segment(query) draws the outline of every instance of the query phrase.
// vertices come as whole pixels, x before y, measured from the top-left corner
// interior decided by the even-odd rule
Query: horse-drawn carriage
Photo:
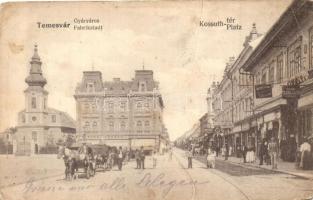
[[[104,166],[106,153],[108,150],[108,145],[81,145],[75,144],[69,147],[60,146],[58,157],[59,158],[63,157],[65,165],[65,178],[68,179],[78,178],[79,174],[84,174],[87,179],[95,175],[97,168]]]
[[[89,146],[92,148],[94,157],[95,165],[95,171],[102,169],[100,170],[104,171],[107,167],[107,163],[109,155],[109,151],[110,147],[106,145],[102,144],[96,144]]]

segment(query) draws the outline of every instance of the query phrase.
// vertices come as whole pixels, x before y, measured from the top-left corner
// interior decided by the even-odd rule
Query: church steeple
[[[247,47],[251,41],[255,40],[256,39],[260,36],[261,36],[260,32],[259,34],[256,27],[256,25],[254,22],[252,25],[252,28],[249,35],[247,36],[246,37],[245,41],[243,45],[245,47]]]
[[[42,63],[38,54],[37,44],[34,48],[34,53],[32,57],[30,62],[31,66],[29,75],[25,80],[26,83],[30,86],[39,86],[43,88],[44,86],[47,82],[45,78],[44,78],[42,74],[41,65]]]

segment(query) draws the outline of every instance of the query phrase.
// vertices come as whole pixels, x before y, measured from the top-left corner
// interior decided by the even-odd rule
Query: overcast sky
[[[235,1],[224,1],[177,1],[153,2],[83,3],[32,3],[6,4],[0,13],[0,82],[1,86],[0,95],[0,131],[11,126],[15,126],[17,122],[17,113],[25,107],[24,90],[28,87],[24,81],[29,72],[29,62],[33,52],[34,43],[38,44],[39,54],[43,63],[42,70],[48,82],[45,88],[49,91],[49,106],[69,113],[72,117],[76,118],[75,100],[73,96],[77,83],[81,81],[83,71],[94,69],[101,71],[104,80],[110,80],[115,77],[119,77],[123,80],[131,80],[134,76],[134,70],[143,68],[141,63],[145,62],[145,69],[150,69],[154,71],[155,79],[160,82],[160,89],[165,103],[164,120],[172,140],[189,130],[206,111],[206,92],[212,81],[220,81],[225,64],[230,56],[237,56],[243,48],[242,44],[249,33],[255,21],[258,32],[265,33],[286,8],[291,0]],[[76,31],[72,29],[39,29],[36,23],[62,23],[67,22],[74,26],[73,19],[90,18],[101,20],[99,24],[103,26],[103,31]],[[240,24],[243,30],[227,30],[223,27],[203,27],[199,26],[201,20],[206,21],[226,21],[227,17],[235,18],[235,24]]]

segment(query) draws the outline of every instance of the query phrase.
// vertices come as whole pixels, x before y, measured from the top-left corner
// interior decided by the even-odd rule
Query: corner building
[[[159,91],[158,84],[153,77],[153,71],[149,70],[135,70],[135,77],[130,81],[123,81],[118,78],[114,78],[113,81],[103,81],[101,72],[97,71],[84,71],[82,80],[78,85],[74,96],[76,100],[77,118],[77,136],[78,142],[85,142],[95,144],[106,144],[112,146],[136,149],[142,146],[147,150],[160,150],[161,142],[164,141],[164,127],[162,114],[164,107],[162,97]]]

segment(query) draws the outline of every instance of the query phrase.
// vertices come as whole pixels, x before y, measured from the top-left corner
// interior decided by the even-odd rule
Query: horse
[[[72,180],[74,176],[75,172],[75,161],[72,157],[71,154],[71,150],[65,147],[59,147],[58,155],[57,157],[58,159],[63,158],[65,167],[65,180]]]
[[[65,179],[67,180],[71,180],[77,178],[77,176],[76,171],[77,173],[79,168],[83,168],[87,178],[91,177],[89,176],[95,174],[95,162],[93,162],[93,158],[92,149],[91,151],[89,150],[87,154],[83,153],[80,153],[76,150],[72,150],[64,146],[59,148],[58,157],[59,158],[63,158],[65,165]]]

